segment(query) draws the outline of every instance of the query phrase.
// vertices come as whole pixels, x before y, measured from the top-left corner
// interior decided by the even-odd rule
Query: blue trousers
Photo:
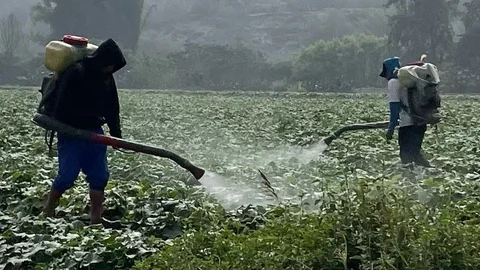
[[[108,167],[107,156],[107,146],[89,141],[73,138],[58,134],[57,138],[58,160],[59,164],[58,173],[53,183],[53,188],[58,192],[62,193],[71,188],[78,177],[81,170],[86,176],[86,181],[88,182],[90,189],[101,191],[105,189],[110,175]],[[104,134],[103,129],[101,128],[92,131],[99,134]]]

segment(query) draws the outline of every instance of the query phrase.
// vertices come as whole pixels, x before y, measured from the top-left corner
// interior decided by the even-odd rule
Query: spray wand
[[[331,135],[323,140],[327,145],[330,145],[333,140],[337,138],[342,134],[347,131],[360,130],[376,129],[383,128],[387,128],[389,124],[389,121],[382,121],[380,122],[362,123],[347,125],[342,127],[337,130]]]
[[[330,145],[335,138],[336,140],[339,136],[348,131],[363,130],[386,128],[389,126],[389,121],[381,121],[379,122],[361,123],[346,125],[338,129],[329,136],[321,140],[327,145]],[[263,180],[262,184],[266,187],[267,191],[270,193],[278,200],[278,197],[275,191],[270,182],[266,176],[262,171],[258,170]]]

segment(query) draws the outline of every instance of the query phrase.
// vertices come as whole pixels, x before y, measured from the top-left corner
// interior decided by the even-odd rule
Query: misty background
[[[49,40],[60,40],[64,34],[87,36],[95,44],[111,37],[119,43],[127,56],[128,65],[116,75],[119,87],[125,88],[296,91],[336,91],[349,92],[364,88],[384,87],[385,83],[379,75],[383,58],[399,55],[404,63],[418,60],[422,53],[427,53],[427,60],[436,64],[441,72],[442,92],[477,92],[480,79],[478,48],[480,44],[480,0],[424,0],[420,1],[396,0],[181,0],[174,1],[160,0],[0,0],[0,85],[40,86],[42,79],[48,72],[43,65],[43,51]]]

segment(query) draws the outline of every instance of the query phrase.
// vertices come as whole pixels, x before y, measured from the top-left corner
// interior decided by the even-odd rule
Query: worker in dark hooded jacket
[[[111,136],[121,138],[122,136],[119,113],[119,103],[117,90],[113,74],[125,66],[126,62],[121,50],[112,39],[108,40],[99,45],[98,49],[90,56],[78,62],[79,65],[71,65],[59,76],[58,97],[56,107],[53,117],[58,120],[73,127],[94,132],[100,134],[104,134],[102,126],[107,123]],[[62,134],[57,134],[57,140],[59,169],[58,174],[54,180],[44,210],[45,216],[53,216],[58,202],[64,192],[72,187],[81,170],[86,175],[86,179],[89,185],[89,192],[91,203],[91,211],[90,224],[102,223],[104,191],[110,176],[107,161],[107,146],[88,141],[69,137]]]

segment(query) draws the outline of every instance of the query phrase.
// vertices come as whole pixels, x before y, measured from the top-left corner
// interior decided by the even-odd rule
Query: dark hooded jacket
[[[121,129],[119,113],[120,109],[117,89],[113,75],[113,73],[121,69],[126,65],[126,61],[120,49],[111,38],[100,45],[94,54],[68,67],[65,71],[61,73],[59,79],[57,104],[54,116],[57,120],[61,121],[76,128],[90,130],[99,128],[106,123],[110,130],[110,135],[121,138]],[[113,65],[114,67],[112,73],[104,74],[101,69]]]

